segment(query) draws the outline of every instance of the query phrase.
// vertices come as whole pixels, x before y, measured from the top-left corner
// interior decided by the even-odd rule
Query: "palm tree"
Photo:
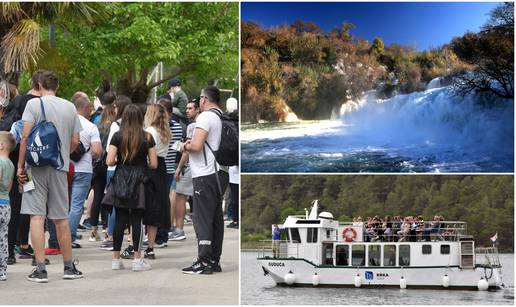
[[[47,26],[63,26],[67,22],[82,22],[80,21],[92,22],[97,12],[98,5],[94,3],[76,2],[65,2],[61,3],[51,2],[2,2],[0,5],[0,79],[7,79],[12,83],[17,84],[17,80],[21,72],[28,69],[30,64],[35,64],[43,52],[40,46],[40,38],[41,30]]]

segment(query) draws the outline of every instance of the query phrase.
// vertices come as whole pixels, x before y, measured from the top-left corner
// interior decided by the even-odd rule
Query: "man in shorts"
[[[78,271],[72,259],[71,236],[68,219],[68,210],[69,206],[67,177],[70,161],[70,152],[76,148],[79,142],[79,133],[81,129],[80,121],[75,108],[72,103],[55,95],[58,87],[58,80],[56,75],[49,71],[44,71],[40,76],[39,81],[41,96],[45,110],[46,120],[54,124],[61,142],[60,153],[64,163],[62,168],[58,169],[49,166],[25,168],[25,159],[27,140],[32,128],[42,120],[42,114],[39,97],[29,100],[22,117],[24,124],[22,137],[20,143],[20,148],[17,174],[20,184],[26,183],[28,179],[27,172],[31,171],[34,189],[24,191],[22,201],[21,214],[30,214],[31,218],[30,232],[37,266],[27,278],[31,282],[48,282],[47,273],[45,265],[45,255],[44,248],[45,244],[44,225],[46,217],[53,220],[56,227],[59,244],[63,256],[64,268],[63,279],[75,279],[83,277],[82,273]]]

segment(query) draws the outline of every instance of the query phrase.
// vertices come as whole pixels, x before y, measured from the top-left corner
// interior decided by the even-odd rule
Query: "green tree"
[[[371,53],[377,58],[381,55],[383,54],[385,47],[383,41],[380,37],[375,37],[375,38],[371,47]]]
[[[466,33],[463,37],[454,38],[451,44],[453,50],[461,60],[474,66],[474,74],[468,74],[457,77],[456,86],[461,94],[465,94],[474,91],[481,93],[490,93],[499,97],[511,99],[514,98],[514,20],[513,16],[514,8],[514,2],[507,2],[501,4],[490,13],[491,19],[483,28],[481,32],[477,33]]]
[[[92,22],[98,13],[99,5],[94,3],[74,2],[50,2],[46,3],[42,2],[1,2],[0,7],[0,76],[5,78],[14,84],[18,84],[18,80],[20,73],[36,63],[44,52],[40,45],[43,30],[49,25],[53,31],[57,25],[59,27],[64,27],[66,23],[71,21],[77,24],[83,24],[84,21],[88,22]],[[55,39],[51,34],[50,39]]]
[[[62,60],[68,63],[67,72],[62,84],[66,89],[65,97],[77,90],[93,92],[102,79],[116,83],[116,93],[128,95],[135,103],[145,103],[151,89],[178,75],[185,79],[192,78],[204,84],[210,80],[217,80],[220,87],[235,88],[238,69],[238,3],[193,3],[169,2],[147,3],[101,3],[109,17],[98,20],[93,24],[83,25],[76,23],[69,23],[65,29],[58,29],[56,46]],[[163,62],[165,67],[170,68],[162,80],[147,83],[150,70],[159,62]]]

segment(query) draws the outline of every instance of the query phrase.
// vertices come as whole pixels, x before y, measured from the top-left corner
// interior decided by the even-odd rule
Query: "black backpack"
[[[208,142],[205,143],[214,155],[216,160],[220,165],[225,166],[233,166],[239,164],[239,139],[238,116],[237,112],[228,113],[224,113],[217,109],[210,109],[210,111],[218,115],[221,120],[222,127],[221,132],[221,139],[219,147],[217,151],[212,150]]]

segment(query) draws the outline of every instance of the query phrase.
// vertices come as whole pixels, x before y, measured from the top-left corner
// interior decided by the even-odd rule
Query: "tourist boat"
[[[271,254],[271,241],[267,242],[259,253],[258,260],[262,266],[265,275],[270,276],[279,286],[340,287],[373,287],[378,288],[385,287],[471,290],[501,289],[504,287],[498,252],[495,247],[475,248],[474,238],[466,234],[466,222],[442,221],[437,231],[431,237],[431,241],[425,241],[420,238],[415,238],[400,243],[396,237],[386,242],[368,240],[364,225],[335,221],[332,214],[328,212],[318,213],[318,202],[314,201],[309,214],[307,209],[305,216],[288,216],[283,224],[278,226],[285,240],[279,241],[279,253]]]

